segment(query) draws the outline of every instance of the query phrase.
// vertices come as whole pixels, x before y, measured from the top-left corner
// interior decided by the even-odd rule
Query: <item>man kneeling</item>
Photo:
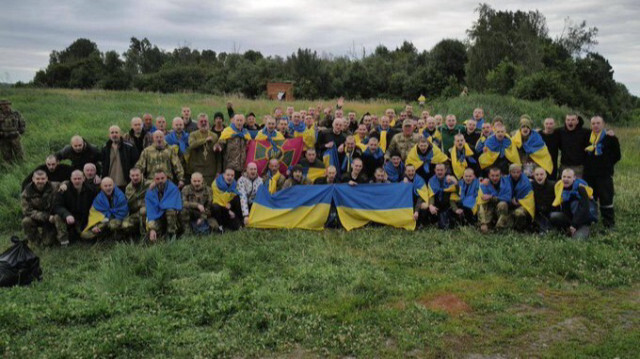
[[[116,240],[122,225],[122,220],[128,215],[128,208],[127,201],[124,194],[119,188],[115,187],[113,180],[109,176],[102,179],[100,186],[101,190],[94,200],[90,212],[87,226],[81,234],[81,238],[86,240],[99,239],[105,239],[110,236]]]
[[[495,228],[500,229],[506,228],[510,225],[509,208],[509,203],[512,199],[512,192],[508,176],[501,176],[501,170],[496,167],[492,167],[489,171],[489,181],[480,185],[480,189],[478,201],[479,208],[478,215],[478,221],[480,225],[480,229],[482,233],[488,233],[490,226],[495,224]]]
[[[227,168],[224,173],[220,174],[212,184],[213,202],[212,212],[219,225],[226,229],[237,230],[242,226],[242,214],[237,184],[234,178],[235,173],[232,168]]]
[[[562,230],[568,230],[571,236],[578,239],[585,239],[589,236],[590,224],[597,221],[597,209],[596,204],[593,198],[593,189],[589,187],[586,181],[576,178],[575,173],[572,169],[565,169],[562,173],[561,181],[557,182],[555,188],[556,195],[553,204],[554,208],[550,218],[552,225],[556,228]]]
[[[182,203],[180,191],[174,183],[168,180],[167,175],[162,169],[157,169],[154,175],[154,183],[146,193],[145,198],[147,221],[147,227],[149,231],[149,241],[156,242],[160,235],[165,233],[171,239],[175,239],[178,231],[178,215],[182,208]]]
[[[188,235],[193,233],[198,234],[206,234],[213,230],[218,231],[218,223],[211,213],[212,199],[212,189],[204,185],[204,179],[202,174],[198,172],[194,172],[191,176],[190,185],[186,185],[182,190],[183,209],[181,213],[181,219],[185,229],[185,234]]]
[[[457,180],[451,176],[446,176],[446,166],[442,163],[435,165],[435,175],[430,178],[428,182],[429,194],[429,203],[424,203],[420,197],[417,201],[416,208],[419,214],[418,222],[423,225],[437,223],[439,229],[450,229],[452,225],[451,220],[451,194],[455,193]]]

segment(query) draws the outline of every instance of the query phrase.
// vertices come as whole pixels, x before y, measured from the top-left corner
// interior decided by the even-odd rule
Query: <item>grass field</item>
[[[0,290],[0,352],[6,357],[366,357],[605,357],[636,358],[640,339],[640,241],[638,171],[640,156],[640,128],[615,128],[623,146],[623,157],[615,175],[618,231],[605,233],[599,226],[591,240],[582,243],[556,235],[541,236],[506,233],[483,236],[469,228],[446,232],[432,229],[414,232],[375,227],[350,232],[331,230],[321,232],[248,230],[207,238],[188,238],[152,246],[125,243],[75,246],[68,249],[39,249],[45,280],[30,287]],[[19,181],[50,152],[66,144],[72,134],[81,133],[93,143],[103,144],[109,124],[118,123],[125,129],[130,118],[147,111],[170,118],[179,113],[181,104],[190,104],[194,113],[222,111],[227,99],[195,94],[160,95],[156,94],[1,89],[0,98],[10,97],[29,123],[24,143],[29,160],[24,165],[0,169],[0,231],[8,247],[8,233],[19,230]],[[494,96],[473,96],[434,103],[434,111],[467,117],[475,106],[482,105],[491,116],[500,114],[512,121],[522,112],[527,112],[538,122],[550,114],[559,119],[566,110],[545,102],[532,103]],[[274,102],[232,99],[238,111],[270,112]],[[401,108],[401,103],[346,103],[346,110],[381,112],[388,107]],[[312,103],[296,102],[296,107]]]

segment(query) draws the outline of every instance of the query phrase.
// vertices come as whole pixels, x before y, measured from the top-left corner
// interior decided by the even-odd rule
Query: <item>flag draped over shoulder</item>
[[[413,214],[412,185],[405,183],[396,184],[368,184],[353,186],[345,184],[335,185],[334,200],[340,221],[346,230],[350,230],[361,227],[371,222],[412,230],[416,229]]]
[[[270,194],[265,185],[259,188],[250,212],[249,221],[249,227],[258,228],[298,228],[316,230],[322,230],[329,215],[333,192],[333,185],[322,185],[306,186],[295,186]]]
[[[231,137],[236,137],[243,138],[247,140],[251,140],[251,135],[247,129],[243,128],[239,130],[235,125],[236,124],[231,123],[230,125],[225,128],[222,132],[220,136],[220,140],[227,140],[233,138]]]
[[[249,141],[247,148],[247,153],[245,166],[254,161],[258,168],[258,173],[263,173],[270,159],[275,158],[279,160],[280,164],[280,172],[285,173],[290,166],[297,164],[302,154],[303,146],[303,141],[302,137],[291,139],[284,139],[283,135],[279,133],[275,134],[270,138],[261,130],[256,137],[258,139]]]
[[[431,195],[428,186],[422,177],[416,174],[414,177],[413,183],[413,193],[417,196],[418,196],[424,201],[428,203]]]
[[[288,129],[290,135],[296,137],[302,137],[306,128],[306,126],[305,122],[301,122],[297,125],[296,126],[293,122],[289,122]]]
[[[212,202],[223,207],[224,207],[234,199],[239,193],[237,189],[237,183],[234,179],[230,185],[225,182],[223,174],[219,174],[216,179],[212,184]]]
[[[562,181],[557,181],[554,188],[555,192],[555,196],[554,200],[552,204],[555,207],[559,206],[568,201],[575,199],[580,199],[579,188],[584,187],[590,199],[593,199],[593,190],[584,180],[580,179],[576,179],[570,189],[564,189],[564,185]]]
[[[604,130],[603,130],[598,134],[596,134],[596,133],[592,131],[590,137],[590,145],[585,148],[585,151],[590,152],[594,155],[596,156],[600,156],[602,154],[603,150],[603,141],[606,135]]]
[[[553,171],[553,162],[547,147],[544,141],[539,133],[532,130],[526,142],[523,143],[521,132],[517,131],[515,135],[511,138],[513,143],[517,148],[523,148],[525,153],[537,164],[545,170],[550,175]]]
[[[483,194],[488,194],[496,197],[500,201],[510,202],[512,198],[512,194],[511,181],[507,177],[509,176],[501,176],[499,184],[499,190],[496,189],[493,184],[489,183],[488,185],[481,184],[478,193],[477,204],[484,204],[488,202],[482,199]]]
[[[393,165],[391,161],[387,161],[384,165],[384,169],[387,175],[387,179],[391,182],[394,183],[399,182],[401,181],[405,171],[405,166],[403,162],[400,162],[400,164],[397,169],[394,165]]]
[[[483,152],[479,157],[479,162],[482,169],[484,169],[492,165],[500,157],[505,157],[512,163],[520,164],[521,163],[517,149],[513,144],[508,135],[501,141],[498,140],[495,135],[491,135],[485,142]]]
[[[337,173],[336,178],[340,178],[341,176],[341,169],[342,167],[339,158],[336,146],[332,146],[332,147],[326,150],[325,151],[323,155],[323,162],[326,169],[330,166],[335,166]]]
[[[464,145],[464,149],[460,151],[457,150],[455,146],[450,149],[451,161],[452,166],[454,174],[457,179],[461,179],[463,175],[465,170],[468,166],[468,162],[477,163],[473,157],[474,152],[466,142]]]
[[[145,201],[147,216],[147,221],[153,221],[162,217],[166,210],[174,210],[178,211],[182,210],[182,200],[180,191],[177,186],[168,180],[165,184],[164,194],[160,200],[157,186],[146,191],[145,197]]]
[[[303,133],[303,142],[305,150],[309,148],[310,148],[314,147],[317,139],[317,132],[314,126],[307,126]]]
[[[180,154],[186,154],[189,146],[189,132],[183,132],[181,138],[178,137],[175,131],[172,131],[164,137],[167,144],[173,146],[177,146],[178,150]]]
[[[418,150],[418,145],[414,145],[407,155],[406,164],[409,165],[413,165],[417,170],[426,163],[428,164],[424,168],[425,172],[429,174],[429,164],[435,164],[444,163],[449,159],[437,146],[431,145],[429,150],[426,155],[422,155]]]
[[[325,168],[315,167],[304,167],[303,170],[303,175],[311,181],[313,182],[314,181],[318,178],[324,177],[325,175]]]
[[[95,198],[89,213],[88,223],[84,230],[85,232],[91,229],[92,227],[106,219],[115,219],[122,220],[127,216],[129,211],[128,207],[127,200],[124,194],[119,188],[115,187],[112,196],[112,206],[106,194],[102,190]]]
[[[512,192],[513,196],[518,202],[530,215],[533,219],[535,216],[535,205],[534,194],[532,186],[530,181],[525,175],[521,175],[518,181],[512,187]]]
[[[471,184],[467,184],[464,180],[460,180],[458,185],[459,189],[459,197],[463,207],[470,209],[475,215],[477,212],[477,200],[479,189],[479,180],[475,177]]]
[[[443,201],[444,193],[451,193],[452,199],[456,200],[458,199],[456,191],[456,183],[448,183],[446,177],[439,179],[434,175],[429,179],[428,184],[428,192],[429,198],[435,196],[439,201]]]

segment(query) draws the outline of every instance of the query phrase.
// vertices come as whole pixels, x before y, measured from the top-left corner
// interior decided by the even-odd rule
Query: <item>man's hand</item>
[[[61,183],[58,188],[58,192],[62,193],[66,191],[67,189],[67,187],[65,183]]]
[[[344,97],[340,96],[342,97],[338,98],[337,103],[337,105],[340,109],[343,106],[344,102]]]
[[[463,214],[463,209],[458,208],[458,209],[455,210],[455,213],[460,216],[464,215]]]
[[[482,180],[481,184],[485,185],[486,186],[490,184],[490,180],[487,178],[486,178]]]
[[[342,144],[338,147],[337,151],[340,153],[344,152],[344,144]]]
[[[232,204],[228,203],[225,205],[227,209],[231,209],[231,205]]]
[[[150,241],[155,243],[157,240],[157,232],[154,230],[150,230],[149,235],[149,239]]]
[[[243,221],[245,226],[248,226],[249,224],[249,217],[247,216],[245,216]]]
[[[153,189],[156,185],[155,182],[152,181],[149,185],[149,190]]]
[[[489,194],[484,194],[482,195],[482,199],[483,201],[487,201],[491,200],[491,199],[493,196]]]
[[[232,210],[229,210],[229,215],[231,219],[235,219],[236,215],[235,214]]]
[[[205,211],[205,209],[203,205],[199,204],[198,203],[197,208],[201,213],[204,213]]]
[[[212,136],[208,136],[206,139],[206,142],[211,142],[213,141],[213,137]]]
[[[66,217],[66,223],[69,225],[73,225],[75,222],[74,216],[70,215]]]
[[[202,224],[204,220],[202,218],[198,218],[197,222],[196,220],[196,225],[198,225],[198,226]]]
[[[572,236],[574,236],[577,230],[575,227],[571,226],[569,228],[571,235]]]
[[[422,202],[420,206],[421,209],[427,209],[429,208],[429,204],[426,202]]]
[[[357,184],[358,183],[352,180],[351,180],[347,183],[351,186],[356,186]]]
[[[232,102],[228,101],[226,104],[227,109],[229,109],[233,108],[233,106]]]
[[[54,215],[50,215],[48,219],[49,223],[55,223],[55,217]]]
[[[94,184],[98,185],[99,184],[101,183],[101,179],[97,174],[94,179]]]
[[[98,226],[94,226],[91,230],[94,234],[97,234],[101,232],[100,228]]]
[[[432,215],[436,215],[438,212],[438,208],[433,205],[429,205],[429,210]]]
[[[218,152],[222,151],[222,147],[218,144],[217,143],[214,147],[214,151]]]
[[[609,136],[615,136],[615,134],[613,130],[610,129],[606,131],[606,134]]]
[[[419,212],[415,211],[417,212],[414,212],[413,216],[414,220],[415,220],[417,221],[419,217]]]
[[[185,185],[183,180],[180,180],[178,183],[178,186],[181,190],[184,186]]]
[[[447,175],[446,180],[447,183],[457,183],[457,178],[455,176],[451,175]]]
[[[331,141],[325,144],[325,148],[330,148],[334,146],[334,141]]]

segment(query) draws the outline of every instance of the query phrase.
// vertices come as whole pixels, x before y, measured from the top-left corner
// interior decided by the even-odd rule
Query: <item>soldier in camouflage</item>
[[[212,191],[210,187],[204,185],[204,179],[202,173],[196,172],[191,175],[191,184],[185,186],[182,190],[182,195],[183,209],[181,212],[181,219],[187,235],[192,233],[192,222],[196,222],[194,227],[200,227],[203,221],[207,221],[209,228],[216,230],[218,229],[218,223],[211,213],[212,195]]]
[[[21,204],[23,215],[22,226],[27,242],[32,245],[38,245],[43,244],[46,246],[53,245],[56,237],[55,218],[53,211],[56,191],[54,187],[48,180],[47,174],[43,170],[38,170],[33,173],[32,181],[21,194]],[[39,234],[39,229],[42,229],[42,238]]]
[[[5,163],[12,163],[24,160],[24,155],[21,144],[20,137],[25,131],[25,122],[20,113],[11,109],[11,102],[7,100],[0,100],[0,145],[1,161]]]
[[[184,184],[184,170],[178,155],[172,148],[167,145],[164,135],[160,130],[153,133],[153,145],[144,149],[135,167],[139,168],[146,179],[153,180],[154,174],[157,170],[163,170],[171,180],[181,188]]]
[[[413,132],[413,121],[408,119],[403,121],[402,132],[394,135],[390,143],[387,148],[385,159],[390,160],[391,158],[391,154],[395,152],[400,153],[402,160],[405,161],[409,152],[418,142],[421,136],[421,135]]]
[[[139,234],[143,238],[146,231],[146,218],[145,195],[151,182],[144,179],[139,168],[134,167],[129,171],[130,183],[126,186],[125,193],[125,197],[127,198],[129,210],[129,215],[122,221],[122,230],[133,235]]]

